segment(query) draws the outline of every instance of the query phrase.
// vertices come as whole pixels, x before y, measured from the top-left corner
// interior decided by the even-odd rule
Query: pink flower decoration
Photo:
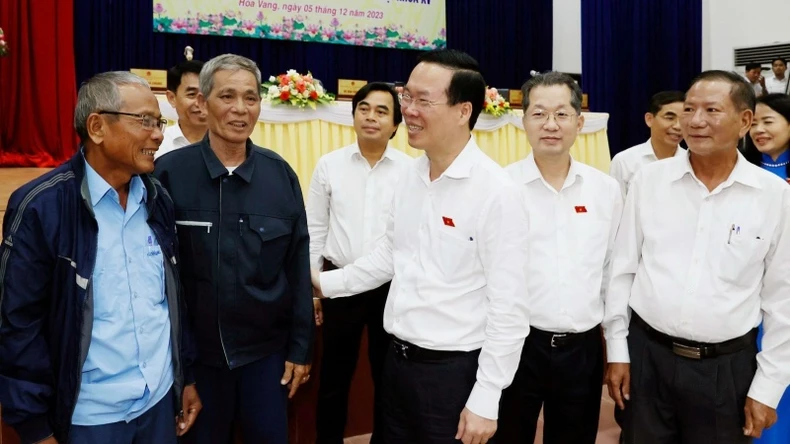
[[[165,10],[162,5],[161,3],[156,3],[155,7],[154,8],[154,12],[157,14],[161,14],[166,11]]]
[[[264,16],[262,11],[259,11],[256,17],[257,21],[259,21],[259,22],[264,20]]]
[[[340,23],[337,18],[333,18],[333,19],[330,24],[333,27],[338,27]]]

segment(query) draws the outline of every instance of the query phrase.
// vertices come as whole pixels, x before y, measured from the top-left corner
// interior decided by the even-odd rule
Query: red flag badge
[[[587,210],[585,206],[575,206],[574,208],[576,213],[587,213]]]
[[[442,220],[445,226],[454,227],[455,227],[454,223],[452,219],[453,218],[445,217],[443,215]]]

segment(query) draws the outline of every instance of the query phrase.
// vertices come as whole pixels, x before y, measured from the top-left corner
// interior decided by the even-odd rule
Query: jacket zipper
[[[222,183],[227,178],[222,178],[219,183],[219,228],[217,231],[217,273],[218,275],[216,279],[217,305],[217,323],[220,339],[220,341],[224,357],[229,369],[231,368],[223,337],[222,334],[220,310],[221,301],[220,292],[220,280],[219,278],[221,262],[221,239],[223,214],[222,199]]]

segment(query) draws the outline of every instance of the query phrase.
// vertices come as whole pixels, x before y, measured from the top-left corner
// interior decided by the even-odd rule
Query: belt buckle
[[[684,357],[692,359],[701,359],[701,348],[688,346],[674,342],[672,344],[672,350],[674,354]]]
[[[551,338],[551,347],[553,348],[557,348],[558,346],[555,341],[558,338],[563,338],[567,336],[567,334],[553,334]]]

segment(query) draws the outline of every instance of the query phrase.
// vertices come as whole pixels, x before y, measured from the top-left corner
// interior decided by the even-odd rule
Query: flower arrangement
[[[308,106],[315,110],[318,104],[325,104],[332,103],[336,97],[330,93],[326,92],[320,82],[313,78],[309,71],[305,76],[292,69],[283,74],[269,77],[268,82],[263,83],[262,87],[264,88],[262,94],[265,100],[269,101],[273,104],[283,104],[295,106],[302,108]]]
[[[483,112],[498,117],[510,112],[511,108],[509,103],[500,95],[497,89],[493,88],[487,88],[486,91]]]
[[[8,47],[4,39],[4,34],[2,28],[0,28],[0,57],[3,57],[8,55]]]

